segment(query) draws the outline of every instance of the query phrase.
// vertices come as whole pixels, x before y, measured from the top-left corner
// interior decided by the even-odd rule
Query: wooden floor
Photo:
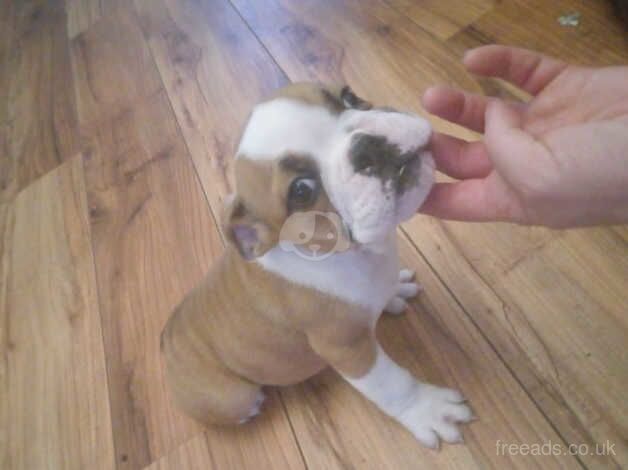
[[[214,220],[230,187],[226,177],[239,128],[252,105],[271,90],[292,80],[344,81],[373,102],[420,111],[419,96],[430,84],[449,83],[468,90],[512,97],[522,93],[498,81],[477,79],[464,72],[459,59],[466,48],[493,42],[526,46],[576,62],[600,65],[628,62],[628,40],[604,0],[65,0],[0,0],[0,469],[341,469],[628,468],[628,227],[556,231],[499,224],[461,224],[417,216],[399,231],[402,263],[416,270],[425,290],[403,318],[383,318],[377,333],[393,357],[425,380],[462,389],[479,419],[465,428],[466,445],[446,446],[439,453],[424,448],[329,371],[305,384],[272,392],[263,416],[241,429],[204,431],[173,408],[165,388],[157,337],[171,310],[200,279],[224,248]],[[558,16],[579,11],[579,26],[559,26]],[[472,138],[471,134],[435,119],[436,128]]]

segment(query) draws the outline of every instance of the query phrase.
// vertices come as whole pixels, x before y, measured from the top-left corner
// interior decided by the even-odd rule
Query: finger
[[[466,67],[470,72],[481,75],[501,78],[510,82],[533,95],[537,94],[569,66],[568,64],[533,51],[524,49],[497,45],[489,45],[470,50],[465,55],[463,61]]]
[[[423,107],[429,112],[449,121],[463,126],[478,132],[483,132],[486,106],[491,99],[483,96],[468,93],[448,87],[442,86],[437,86],[427,89],[422,98]]]
[[[437,183],[420,209],[422,213],[445,219],[453,220],[479,222],[494,221],[507,221],[518,222],[522,220],[522,214],[516,202],[507,191],[496,191],[490,177],[485,179],[471,179],[453,183]]]
[[[438,170],[454,178],[458,179],[479,178],[487,176],[493,168],[492,164],[487,155],[483,142],[468,142],[448,135],[437,133],[432,136],[430,147]]]

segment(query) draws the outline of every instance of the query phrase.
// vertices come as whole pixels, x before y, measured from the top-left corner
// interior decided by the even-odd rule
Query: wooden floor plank
[[[450,0],[446,2],[439,0],[429,0],[418,2],[410,0],[386,0],[392,7],[406,15],[420,27],[433,34],[440,40],[446,40],[475,21],[493,8],[496,2],[495,0]]]
[[[587,445],[592,449],[608,440],[616,444],[616,455],[583,455],[581,460],[592,468],[616,468],[618,462],[623,462],[624,445],[622,439],[625,405],[614,393],[604,393],[599,386],[621,392],[628,375],[628,368],[624,359],[626,342],[625,315],[626,295],[622,287],[628,278],[624,262],[618,262],[622,248],[609,229],[561,233],[503,225],[473,225],[442,222],[422,216],[403,225],[412,240],[493,345],[536,403],[569,443]],[[590,336],[591,327],[596,327],[597,335]],[[506,288],[502,287],[506,278],[510,278]],[[512,282],[515,271],[518,280]]]
[[[262,4],[247,0],[234,0],[234,4],[291,80],[309,80],[347,82],[360,94],[392,106],[416,107],[421,91],[436,82],[461,85],[480,92],[480,87],[462,67],[458,57],[405,17],[382,2],[371,0],[362,3],[355,0],[326,2],[314,8],[312,1],[296,2],[273,0]]]
[[[87,30],[101,19],[115,12],[117,8],[124,8],[125,4],[130,3],[126,0],[65,0],[65,7],[67,14],[67,33],[69,38],[72,39]]]
[[[204,200],[165,94],[160,87],[160,79],[131,7],[100,21],[73,40],[72,48],[77,84],[77,105],[79,110],[82,136],[86,150],[86,176],[104,335],[110,381],[110,394],[118,468],[141,468],[200,431],[199,427],[174,411],[164,385],[158,346],[159,333],[169,314],[186,292],[192,288],[222,249],[211,214]]]
[[[111,379],[110,390],[118,461],[120,468],[136,468],[147,464],[199,430],[194,424],[184,419],[173,410],[169,398],[165,393],[158,348],[158,336],[166,318],[188,289],[193,287],[220,248],[211,217],[199,196],[193,171],[186,163],[186,155],[172,119],[163,119],[170,113],[164,93],[158,92],[153,99],[108,126],[104,124],[92,141],[93,152],[87,164],[87,178],[95,244],[95,251],[110,375]]]
[[[112,14],[95,24],[86,32],[73,39],[71,43],[72,61],[76,84],[76,95],[79,124],[82,129],[96,128],[101,122],[105,122],[128,110],[133,108],[135,104],[152,95],[161,88],[161,80],[137,20],[132,4],[127,4],[127,8],[116,9]]]
[[[102,14],[101,5],[101,0],[65,0],[65,7],[67,14],[67,33],[69,38],[73,38],[86,30],[100,18]]]
[[[169,314],[186,293],[199,281],[212,260],[220,253],[221,245],[210,213],[205,203],[170,111],[165,93],[158,92],[108,124],[102,124],[89,139],[89,157],[86,162],[86,174],[105,342],[110,380],[110,392],[118,468],[137,468],[144,466],[201,430],[175,411],[165,388],[159,351],[159,334]]]
[[[9,201],[21,189],[77,152],[76,118],[72,82],[72,72],[69,57],[69,45],[66,34],[65,14],[60,1],[37,0],[28,2],[4,2],[0,16],[0,96],[0,195],[0,201]]]
[[[591,65],[614,65],[625,64],[628,59],[628,43],[623,25],[613,12],[611,1],[554,0],[550,2],[543,0],[505,0],[450,39],[447,43],[461,53],[466,49],[490,43],[496,43],[529,48],[572,62]],[[579,23],[576,27],[559,25],[558,17],[575,12],[580,14]]]
[[[224,196],[231,191],[228,175],[229,169],[242,128],[253,106],[273,90],[287,83],[285,77],[229,3],[224,0],[210,0],[203,2],[191,0],[135,0],[144,31],[147,36],[183,134],[200,177],[203,188],[214,211],[220,213]]]
[[[154,462],[145,468],[145,470],[168,470],[191,469],[218,470],[220,469],[213,463],[211,455],[209,451],[205,435],[201,434],[191,439],[167,455]]]
[[[3,332],[0,336],[0,396],[3,437],[0,441],[0,467],[7,469],[111,469],[113,465],[113,446],[104,352],[90,239],[90,232],[81,157],[75,157],[27,187],[10,205],[5,205],[0,235],[0,322]]]
[[[300,2],[274,0],[263,3],[247,0],[234,0],[233,3],[280,66],[292,81],[312,81],[348,83],[358,95],[367,97],[376,104],[383,104],[424,114],[418,103],[423,91],[434,84],[446,84],[460,86],[472,92],[482,93],[484,84],[474,79],[461,65],[459,56],[416,25],[409,19],[379,0],[360,2],[353,0],[328,2],[314,6],[311,0]],[[478,135],[436,118],[437,129],[454,131],[463,138],[474,139]]]
[[[205,469],[210,470],[235,469],[288,469],[293,470],[306,469],[293,436],[283,427],[283,409],[279,406],[277,393],[272,392],[269,396],[270,403],[265,403],[268,407],[263,414],[244,426],[235,428],[211,428],[182,445],[147,468],[153,470]]]

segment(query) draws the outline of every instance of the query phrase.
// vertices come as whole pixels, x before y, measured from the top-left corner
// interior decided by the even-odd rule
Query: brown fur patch
[[[369,321],[370,315],[365,315],[360,308],[312,289],[291,283],[265,270],[255,263],[247,263],[230,247],[221,260],[198,287],[187,296],[169,320],[162,335],[168,383],[178,405],[198,420],[205,423],[234,423],[245,417],[260,385],[286,385],[300,382],[317,373],[329,364],[345,375],[359,377],[368,371],[375,361],[376,345]]]
[[[256,258],[280,242],[280,233],[284,239],[301,245],[304,232],[308,234],[307,243],[325,252],[334,248],[343,249],[348,248],[348,237],[341,227],[331,226],[330,220],[320,216],[312,233],[310,222],[314,222],[305,218],[293,217],[286,226],[286,220],[292,215],[287,198],[290,186],[297,177],[306,176],[318,179],[320,187],[318,196],[314,204],[296,212],[330,214],[337,214],[322,186],[316,163],[311,158],[301,155],[288,154],[277,160],[251,160],[241,156],[236,162],[235,167],[237,194],[231,209],[227,211],[224,221],[224,230],[228,238],[238,246],[236,238],[233,234],[233,226],[246,225],[256,230],[259,238],[259,246],[253,250]]]

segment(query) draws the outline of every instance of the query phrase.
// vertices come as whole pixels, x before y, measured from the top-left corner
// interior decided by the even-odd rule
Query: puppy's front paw
[[[460,392],[450,389],[437,387],[429,384],[420,384],[414,399],[396,418],[424,445],[433,449],[437,449],[439,445],[439,439],[449,443],[460,443],[464,440],[456,423],[466,423],[473,419],[472,413],[469,407],[464,403],[464,399]]]
[[[392,298],[385,307],[385,312],[393,314],[399,314],[405,311],[407,307],[406,299],[415,297],[421,289],[420,285],[413,281],[414,277],[414,272],[407,269],[402,269],[399,274],[399,282],[397,286],[396,294]]]

